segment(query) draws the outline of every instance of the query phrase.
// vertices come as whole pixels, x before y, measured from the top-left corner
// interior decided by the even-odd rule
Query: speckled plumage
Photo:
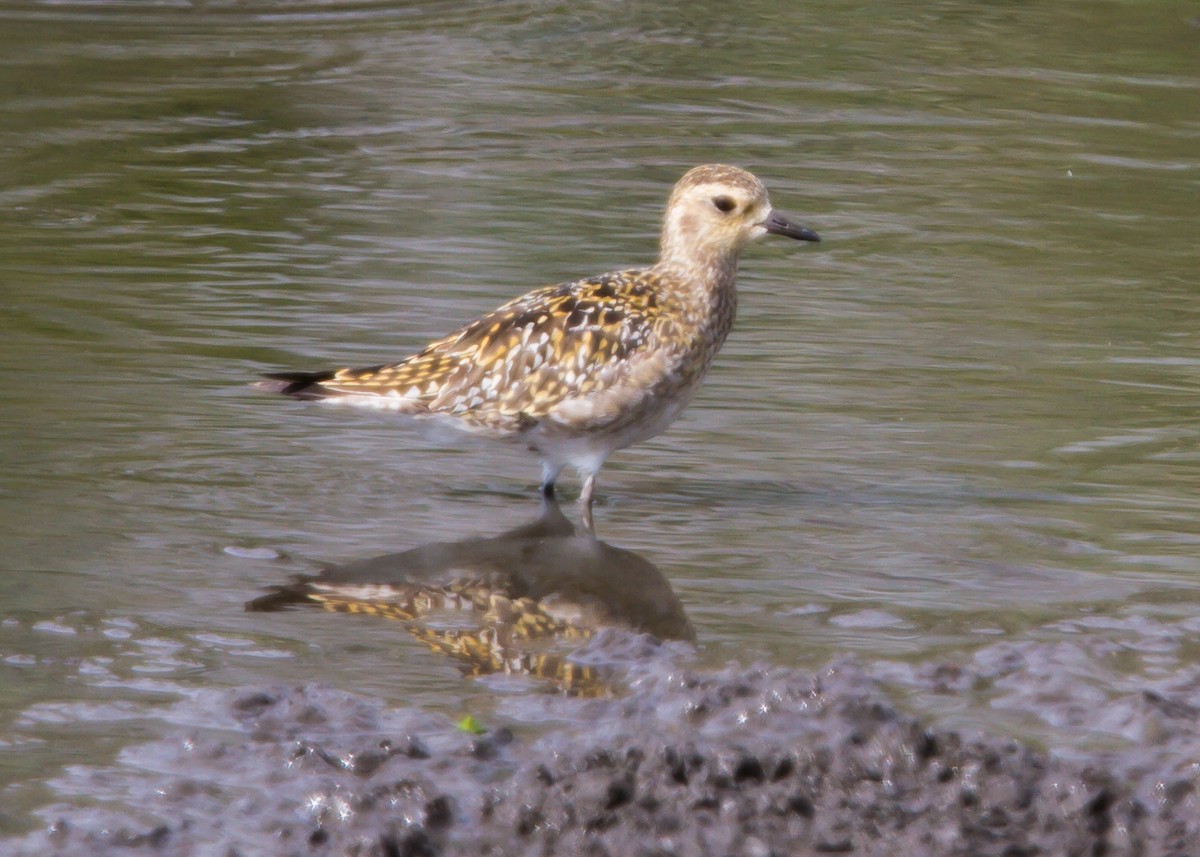
[[[690,170],[674,188],[666,209],[659,262],[651,268],[621,271],[536,290],[510,302],[400,362],[314,373],[275,373],[261,387],[295,397],[390,409],[415,416],[447,418],[460,429],[523,441],[544,461],[543,488],[549,494],[562,467],[573,464],[585,479],[582,501],[588,524],[594,476],[611,452],[662,432],[691,399],[732,326],[736,309],[735,283],[738,258],[744,244],[768,232],[816,242],[817,235],[773,213],[764,186],[749,173],[736,167],[709,165]]]

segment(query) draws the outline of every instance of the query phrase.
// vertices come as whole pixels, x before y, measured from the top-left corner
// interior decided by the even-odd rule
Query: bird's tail
[[[264,373],[262,377],[269,379],[252,384],[255,388],[304,400],[312,400],[326,398],[337,393],[321,386],[325,382],[333,379],[335,375],[334,370],[315,372],[292,372]]]

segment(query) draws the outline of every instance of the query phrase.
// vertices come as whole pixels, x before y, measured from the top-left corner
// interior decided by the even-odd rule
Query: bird
[[[660,434],[680,416],[695,394],[732,327],[737,307],[736,279],[740,254],[749,242],[770,234],[808,242],[820,242],[819,234],[773,209],[765,185],[749,171],[730,165],[708,164],[689,169],[672,188],[663,218],[658,261],[650,267],[621,270],[536,289],[485,314],[400,361],[362,367],[264,373],[257,387],[296,399],[383,409],[421,419],[438,420],[464,432],[521,443],[541,459],[541,496],[553,499],[559,474],[570,465],[581,478],[580,512],[586,530],[593,532],[592,510],[597,474],[610,454]]]

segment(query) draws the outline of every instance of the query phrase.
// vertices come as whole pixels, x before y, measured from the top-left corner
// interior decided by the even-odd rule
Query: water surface
[[[1200,29],[1191,4],[808,3],[690,4],[685,14],[646,3],[6,4],[0,11],[0,542],[0,734],[1,832],[26,830],[43,804],[76,800],[60,774],[74,765],[109,765],[124,745],[179,727],[177,700],[210,688],[315,681],[442,713],[493,712],[500,698],[384,622],[320,613],[244,614],[242,603],[293,572],[512,527],[535,515],[536,466],[508,449],[441,446],[386,420],[266,398],[244,388],[258,371],[390,360],[531,287],[653,260],[658,218],[672,182],[697,162],[736,162],[764,178],[776,206],[823,234],[818,248],[763,241],[744,256],[739,323],[695,404],[669,434],[615,456],[601,474],[596,524],[607,542],[644,555],[669,578],[696,628],[702,661],[759,660],[816,667],[847,651],[904,682],[905,669],[988,656],[1000,646],[1055,646],[1064,640],[1110,642],[1120,653],[1102,663],[1050,662],[1066,689],[1103,704],[1125,679],[1169,684],[1189,660],[1186,626],[1197,614],[1200,348],[1196,256],[1200,185]],[[1070,748],[1097,738],[1039,713],[1037,699],[1001,706],[987,690],[940,697],[913,690],[907,702],[924,713]]]

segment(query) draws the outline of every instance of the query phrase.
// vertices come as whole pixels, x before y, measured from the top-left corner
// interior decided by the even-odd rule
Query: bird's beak
[[[817,242],[821,240],[818,234],[809,228],[800,226],[792,222],[785,216],[773,211],[762,224],[768,233],[784,236],[804,241]]]

